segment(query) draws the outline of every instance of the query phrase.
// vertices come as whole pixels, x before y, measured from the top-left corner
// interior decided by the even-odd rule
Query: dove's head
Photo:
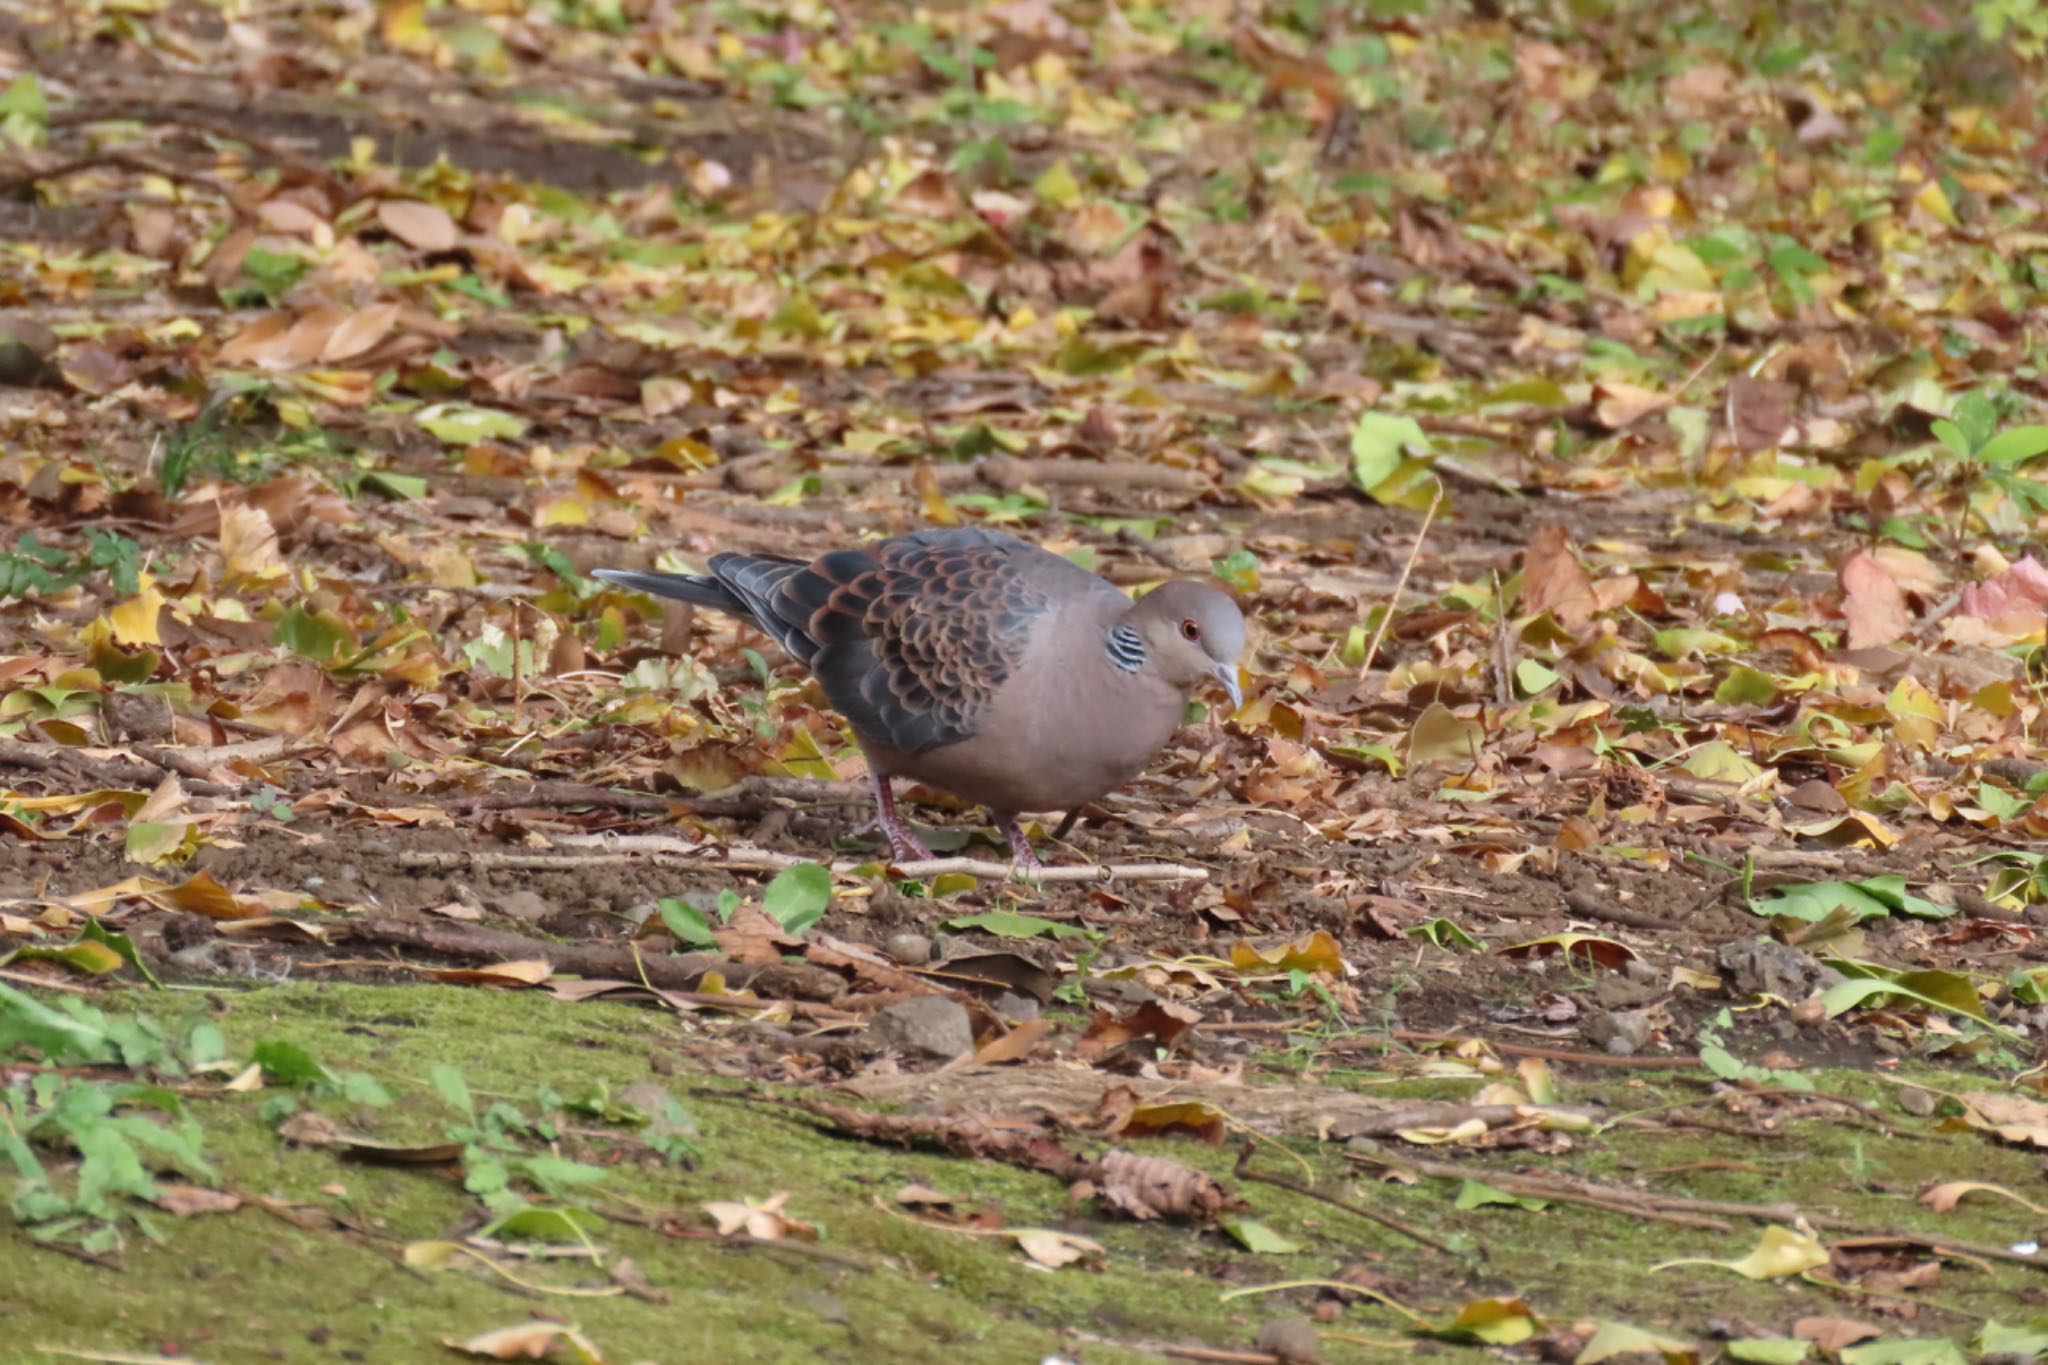
[[[1133,605],[1126,620],[1144,641],[1147,664],[1170,684],[1190,693],[1208,682],[1217,682],[1229,693],[1233,712],[1243,703],[1237,666],[1247,638],[1243,614],[1228,594],[1209,584],[1192,580],[1174,580],[1158,586]]]

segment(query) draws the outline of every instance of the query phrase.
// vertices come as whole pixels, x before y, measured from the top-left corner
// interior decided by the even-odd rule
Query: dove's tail
[[[717,578],[709,575],[676,574],[606,569],[592,570],[592,576],[621,587],[711,608],[750,620],[754,619],[754,613],[746,603]]]

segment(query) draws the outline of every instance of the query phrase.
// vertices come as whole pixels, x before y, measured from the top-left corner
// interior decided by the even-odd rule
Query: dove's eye
[[[1180,631],[1184,638],[1190,641],[1195,641],[1200,638],[1201,632],[1197,623],[1192,619],[1184,619],[1180,625]]]

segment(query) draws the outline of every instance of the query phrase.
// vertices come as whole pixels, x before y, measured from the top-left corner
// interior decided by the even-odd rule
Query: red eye
[[[1181,633],[1185,639],[1192,641],[1198,640],[1201,634],[1200,629],[1196,622],[1191,619],[1184,619],[1180,625]]]

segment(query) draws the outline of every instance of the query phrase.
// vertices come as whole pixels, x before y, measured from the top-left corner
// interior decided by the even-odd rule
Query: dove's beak
[[[1220,662],[1214,665],[1213,674],[1227,692],[1232,703],[1231,714],[1242,708],[1243,700],[1237,666],[1229,662]]]

